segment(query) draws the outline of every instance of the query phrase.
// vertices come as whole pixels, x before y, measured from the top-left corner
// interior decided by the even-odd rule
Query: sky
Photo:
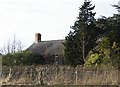
[[[25,48],[29,47],[35,40],[35,33],[41,33],[42,37],[42,41],[52,40],[63,39],[66,37],[70,30],[70,26],[74,25],[75,20],[76,22],[76,17],[78,17],[79,11],[79,6],[80,8],[84,1],[85,0],[0,0],[0,47],[1,49],[4,45],[4,44],[13,39],[13,36],[16,36],[16,39],[22,42],[22,43],[24,47]],[[107,17],[117,13],[117,10],[113,7],[110,5],[118,4],[118,1],[120,0],[92,0],[92,4],[95,5],[95,8],[93,12],[96,12],[96,18],[101,17],[99,16],[103,15]]]

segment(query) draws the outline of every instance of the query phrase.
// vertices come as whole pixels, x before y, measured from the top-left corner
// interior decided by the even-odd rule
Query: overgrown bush
[[[120,67],[119,65],[120,63],[120,49],[116,43],[117,42],[110,43],[110,41],[108,37],[104,37],[101,42],[99,42],[98,46],[96,48],[93,53],[89,54],[86,60],[85,65],[86,66],[98,66],[96,67],[107,65],[116,67]]]
[[[20,52],[12,53],[4,55],[3,56],[2,58],[3,62],[2,61],[3,65],[11,65],[9,66],[14,65],[25,65],[38,64],[43,64],[45,62],[43,57],[42,56],[33,54],[31,51],[22,51]]]

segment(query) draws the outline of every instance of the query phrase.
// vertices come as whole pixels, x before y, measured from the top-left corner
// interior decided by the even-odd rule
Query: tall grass
[[[11,67],[3,66],[2,78],[1,80],[3,85],[118,85],[119,74],[119,70],[114,68],[109,67],[93,68],[79,67],[81,66],[76,67],[76,68],[68,66],[58,66],[42,65],[44,66],[41,65],[37,66],[17,66]]]

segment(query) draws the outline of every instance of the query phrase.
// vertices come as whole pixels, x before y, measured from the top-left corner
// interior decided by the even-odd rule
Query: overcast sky
[[[6,43],[9,39],[10,41],[15,33],[17,39],[22,41],[21,42],[25,45],[23,46],[28,47],[35,41],[34,39],[35,33],[41,33],[42,35],[42,41],[50,40],[63,39],[64,39],[67,34],[68,34],[70,30],[70,26],[72,26],[76,20],[76,17],[78,17],[79,10],[79,6],[80,8],[84,1],[85,0],[0,0],[0,48],[3,47],[4,43]],[[114,4],[118,4],[118,1],[120,0],[92,0],[92,4],[96,6],[94,12],[96,12],[96,18],[100,17],[100,15],[108,16],[112,16],[115,12],[116,13],[118,12],[110,5]]]

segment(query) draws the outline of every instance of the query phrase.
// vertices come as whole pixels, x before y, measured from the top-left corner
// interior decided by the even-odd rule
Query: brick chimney
[[[36,33],[35,36],[35,43],[37,43],[41,42],[41,34],[40,33]]]

